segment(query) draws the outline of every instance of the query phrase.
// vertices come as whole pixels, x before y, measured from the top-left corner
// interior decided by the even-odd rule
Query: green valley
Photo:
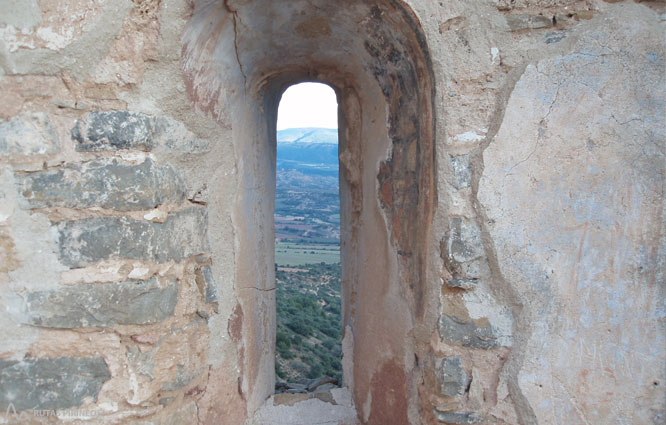
[[[310,379],[328,376],[341,382],[341,308],[340,285],[340,211],[336,130],[305,128],[279,131],[276,170],[275,235],[275,251],[277,294],[276,381],[280,382],[303,383]]]

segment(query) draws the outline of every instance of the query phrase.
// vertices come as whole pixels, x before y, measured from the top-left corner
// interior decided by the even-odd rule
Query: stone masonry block
[[[94,151],[135,149],[149,151],[153,149],[153,123],[149,116],[127,111],[93,111],[83,120],[77,121],[72,131],[72,137],[78,144],[75,150],[82,151]]]
[[[169,280],[161,285],[156,277],[147,281],[131,281],[101,284],[83,284],[47,291],[29,293],[26,298],[26,314],[31,325],[52,328],[75,328],[95,326],[106,326],[157,323],[173,315],[178,298],[178,283],[174,280]]]
[[[435,409],[434,414],[438,421],[446,424],[461,425],[476,424],[484,421],[476,412],[464,412],[446,411],[442,411]]]
[[[172,151],[190,154],[198,154],[208,152],[210,148],[209,142],[199,138],[186,128],[184,124],[169,117],[163,116],[154,116],[126,111],[93,111],[82,120],[78,120],[71,132],[73,141],[77,142],[76,149],[80,151],[135,150],[151,151],[159,147]]]
[[[442,315],[439,320],[439,332],[443,340],[459,345],[470,348],[488,349],[495,348],[502,346],[504,344],[500,341],[500,337],[491,325],[489,321],[485,320],[485,323],[480,323],[483,321],[464,320],[448,315]]]
[[[459,156],[455,156],[450,158],[452,168],[453,172],[453,184],[456,189],[461,189],[470,187],[472,175],[472,172],[470,166],[470,160],[468,155],[463,155]]]
[[[60,233],[59,244],[59,256],[62,263],[71,267],[83,267],[102,260],[117,258],[146,260],[162,263],[172,260],[178,261],[190,256],[207,252],[208,248],[207,235],[207,213],[205,208],[194,207],[170,214],[165,223],[157,223],[134,220],[126,217],[95,217],[62,223],[57,226]]]
[[[453,288],[467,290],[471,290],[475,289],[478,285],[478,279],[472,279],[460,278],[456,277],[447,281],[446,283],[449,288]]]
[[[205,282],[205,294],[206,302],[211,303],[218,301],[218,296],[216,284],[210,266],[205,266],[201,268],[201,272],[204,278]]]
[[[447,357],[440,360],[436,366],[436,373],[441,395],[452,398],[462,396],[465,392],[470,382],[469,378],[462,365],[462,360],[458,357]]]
[[[219,311],[219,307],[218,302],[219,300],[216,283],[210,266],[206,265],[195,270],[195,277],[197,286],[202,296],[204,296],[206,303],[213,305],[214,310],[217,314]]]
[[[39,112],[32,113],[25,113],[15,117],[8,121],[0,120],[0,155],[7,154],[33,155],[38,154],[56,154],[60,149],[57,135],[46,114]]]
[[[460,217],[455,217],[450,219],[450,230],[447,245],[448,253],[452,260],[458,263],[462,263],[471,261],[484,256],[484,250],[481,235],[481,231],[476,221]]]
[[[122,163],[116,159],[101,159],[81,164],[75,164],[64,167],[26,174],[19,177],[22,192],[30,208],[58,207],[81,208],[98,207],[126,211],[151,209],[165,203],[179,203],[185,199],[185,187],[182,179],[169,165],[157,166],[150,158],[138,165]]]
[[[27,358],[21,361],[9,360],[0,360],[0,410],[4,413],[12,405],[16,411],[22,411],[36,409],[64,409],[81,406],[85,398],[92,397],[95,401],[103,384],[110,379],[110,372],[103,358],[98,357],[86,358],[76,358],[62,357],[46,359]]]
[[[510,30],[513,31],[548,28],[553,27],[553,23],[552,18],[540,15],[520,14],[515,15],[509,15],[505,17]]]

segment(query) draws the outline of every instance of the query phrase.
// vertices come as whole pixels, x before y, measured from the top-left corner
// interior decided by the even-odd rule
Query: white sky
[[[290,87],[283,93],[279,106],[278,113],[277,130],[281,130],[289,128],[311,127],[330,128],[337,128],[337,101],[334,90],[325,84],[317,83],[301,83]]]

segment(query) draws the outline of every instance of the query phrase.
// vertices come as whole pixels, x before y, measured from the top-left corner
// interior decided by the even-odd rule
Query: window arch
[[[434,160],[433,75],[424,36],[412,11],[400,0],[347,1],[343,2],[313,1],[274,2],[258,0],[251,2],[210,2],[196,9],[184,37],[184,66],[189,94],[199,109],[233,123],[233,144],[236,157],[239,192],[235,201],[235,292],[243,312],[242,341],[243,367],[240,390],[245,395],[250,415],[272,394],[274,385],[275,281],[272,250],[266,248],[272,243],[277,108],[281,93],[290,85],[305,81],[325,82],[335,89],[339,100],[341,185],[341,251],[344,267],[342,273],[345,382],[352,391],[361,419],[376,424],[386,419],[407,418],[408,405],[419,402],[411,386],[421,369],[415,355],[419,348],[409,343],[411,330],[425,318],[428,238],[434,196]]]

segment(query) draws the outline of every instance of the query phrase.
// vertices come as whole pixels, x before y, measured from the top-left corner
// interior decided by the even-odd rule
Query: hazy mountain
[[[276,175],[276,202],[275,206],[276,222],[276,236],[281,239],[331,241],[336,241],[339,236],[339,192],[337,129],[296,128],[278,132]],[[297,222],[291,222],[289,217],[303,217]],[[288,233],[285,229],[292,229]]]
[[[298,178],[294,171],[303,175],[303,183],[308,187],[312,182],[310,177],[331,177],[331,182],[318,181],[320,183],[337,185],[338,169],[338,148],[337,129],[313,128],[296,128],[277,131],[277,161],[278,183],[280,183],[281,171],[289,173],[291,182],[288,186],[292,186],[294,177]]]
[[[277,131],[277,139],[278,143],[311,143],[334,144],[338,144],[338,134],[337,129],[317,128],[307,127],[309,128],[293,128]]]

